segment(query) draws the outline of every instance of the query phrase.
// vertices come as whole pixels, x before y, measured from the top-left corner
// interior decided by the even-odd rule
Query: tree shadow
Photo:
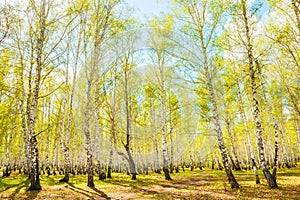
[[[142,191],[143,193],[143,194],[156,195],[161,193],[156,191],[155,190],[142,188],[141,187],[137,187],[139,188],[135,188],[139,191]]]
[[[4,192],[12,188],[17,187],[21,185],[25,182],[27,181],[25,179],[25,181],[15,184],[9,184],[2,182],[0,182],[1,183],[0,186],[1,190],[0,188],[0,192]],[[3,186],[3,190],[2,188]]]
[[[68,188],[73,191],[81,194],[87,197],[92,199],[94,196],[98,196],[106,199],[111,199],[111,198],[107,196],[108,195],[94,187],[92,187],[90,188],[96,192],[92,192],[81,188],[76,187],[73,183],[66,183],[68,184]]]
[[[58,181],[58,179],[55,179],[49,176],[44,177],[45,180],[47,180],[47,185],[49,186],[64,185],[64,183]]]
[[[92,196],[86,193],[90,193],[90,192],[81,188],[75,187],[73,183],[67,183],[68,185],[68,189],[69,189],[77,193],[79,193],[89,198],[92,198]]]
[[[29,188],[30,180],[28,179],[26,180],[25,180],[18,184],[11,186],[5,190],[7,190],[10,189],[15,188],[13,192],[8,198],[9,199],[19,199],[18,195],[23,188]],[[41,191],[25,191],[24,195],[26,196],[25,199],[34,199],[39,195],[37,194]]]
[[[21,192],[20,191],[21,189],[29,186],[29,180],[26,180],[22,182],[15,186],[16,188],[13,193],[8,197],[11,199],[15,199],[17,194]]]
[[[32,200],[36,198],[37,198],[38,195],[41,190],[36,190],[34,191],[26,191],[26,196],[28,196],[24,199],[28,199]],[[11,198],[14,199],[16,198]]]
[[[111,198],[107,196],[108,195],[94,187],[90,188],[93,189],[99,196],[109,200],[111,200]]]

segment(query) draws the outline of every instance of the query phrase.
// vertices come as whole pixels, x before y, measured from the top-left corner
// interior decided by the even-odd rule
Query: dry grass
[[[182,173],[172,175],[173,181],[168,181],[164,180],[163,176],[158,174],[142,175],[138,175],[138,181],[130,180],[130,177],[124,174],[113,174],[114,179],[108,179],[104,181],[99,181],[95,176],[95,188],[90,188],[86,186],[86,176],[71,176],[70,183],[59,183],[60,176],[53,176],[41,175],[42,191],[26,191],[30,183],[24,175],[12,174],[11,178],[0,178],[0,199],[38,199],[111,199],[202,199],[300,199],[300,167],[292,169],[284,169],[278,172],[278,183],[281,188],[270,190],[264,178],[261,174],[260,176],[262,184],[256,186],[254,177],[250,171],[235,172],[235,176],[241,186],[240,190],[232,190],[228,183],[224,172],[209,169],[181,172]]]

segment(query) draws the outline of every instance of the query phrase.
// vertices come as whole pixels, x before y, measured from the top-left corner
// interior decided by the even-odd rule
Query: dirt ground
[[[262,175],[260,175],[262,184],[256,186],[254,177],[250,171],[235,172],[235,176],[241,187],[240,189],[236,190],[231,189],[229,184],[223,171],[217,171],[206,169],[203,170],[187,171],[176,174],[172,174],[172,181],[168,181],[164,180],[163,175],[158,174],[142,175],[138,175],[138,180],[134,181],[128,176],[124,174],[113,174],[113,179],[107,179],[100,182],[95,176],[95,188],[90,188],[86,186],[86,176],[71,176],[70,183],[57,183],[61,177],[57,176],[51,176],[41,175],[42,191],[26,191],[29,185],[28,180],[22,175],[13,175],[12,177],[0,179],[0,199],[29,199],[35,199],[39,200],[52,199],[80,199],[91,200],[110,199],[115,200],[138,199],[231,199],[300,199],[300,169],[280,171],[278,175],[278,179],[279,189],[269,190],[267,184]]]

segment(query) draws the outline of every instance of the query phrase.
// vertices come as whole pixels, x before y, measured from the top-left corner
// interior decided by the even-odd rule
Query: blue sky
[[[136,9],[135,14],[141,18],[142,19],[147,19],[147,18],[155,15],[159,15],[161,12],[166,13],[170,11],[171,11],[171,4],[170,0],[124,0],[132,7]]]
[[[135,10],[135,15],[143,20],[147,20],[155,15],[159,15],[161,13],[166,13],[171,12],[172,4],[172,0],[125,0],[125,2],[129,4],[129,6],[134,8]],[[266,15],[268,10],[268,6],[267,1],[261,0],[252,0],[252,4],[257,4],[262,3],[262,7],[260,9],[258,14],[262,17],[262,16]]]

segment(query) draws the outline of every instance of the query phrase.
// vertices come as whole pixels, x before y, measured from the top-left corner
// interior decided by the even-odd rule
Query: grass
[[[206,169],[201,171],[197,169],[192,172],[187,170],[176,174],[172,174],[172,181],[165,181],[163,175],[153,173],[149,175],[138,174],[138,180],[132,181],[128,175],[121,173],[122,174],[113,173],[113,179],[107,179],[103,181],[98,180],[96,176],[94,180],[96,186],[93,189],[86,186],[87,177],[82,175],[78,176],[70,176],[70,183],[58,183],[62,176],[52,176],[40,175],[42,191],[26,191],[30,184],[26,176],[13,173],[9,178],[0,178],[0,199],[38,199],[112,199],[176,199],[300,199],[300,167],[290,169],[281,169],[278,173],[278,181],[279,189],[270,190],[262,174],[260,174],[261,184],[256,186],[254,176],[251,171],[234,172],[235,176],[241,187],[239,190],[233,190],[227,182],[225,172],[216,170]]]

